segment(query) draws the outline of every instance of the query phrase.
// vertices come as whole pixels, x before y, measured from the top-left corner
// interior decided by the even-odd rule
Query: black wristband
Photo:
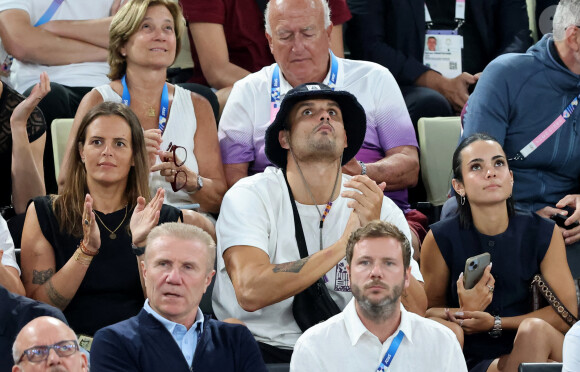
[[[133,254],[137,255],[135,256],[140,256],[144,254],[145,252],[145,248],[147,247],[139,247],[137,246],[133,243],[131,243],[131,247]]]

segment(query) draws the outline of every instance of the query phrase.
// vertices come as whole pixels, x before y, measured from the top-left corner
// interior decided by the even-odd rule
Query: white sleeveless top
[[[175,87],[173,100],[165,130],[162,136],[161,150],[166,150],[170,142],[176,145],[183,146],[187,151],[187,158],[185,164],[193,172],[198,173],[198,164],[194,154],[194,136],[196,132],[197,125],[195,113],[190,92],[178,86],[173,86]],[[165,189],[165,203],[179,208],[180,206],[192,203],[189,195],[183,189],[173,193],[171,186],[159,172],[150,173],[149,184],[152,196],[159,187]],[[100,93],[104,101],[109,101],[121,103],[122,99],[108,84],[93,88]],[[156,164],[162,163],[158,156],[157,157]]]

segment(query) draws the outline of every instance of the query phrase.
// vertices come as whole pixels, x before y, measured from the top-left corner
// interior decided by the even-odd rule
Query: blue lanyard
[[[395,338],[394,338],[381,363],[377,369],[377,372],[385,372],[390,365],[397,351],[404,336],[404,333],[401,329]]]
[[[270,122],[273,122],[280,107],[280,78],[279,67],[276,63],[273,73],[271,83],[271,117]],[[329,50],[331,58],[331,71],[328,86],[334,90],[336,86],[338,67],[338,63],[337,59],[333,53]]]
[[[37,27],[48,22],[54,15],[57,10],[64,1],[65,0],[53,0],[49,7],[36,23],[33,27]]]
[[[164,132],[167,120],[169,101],[167,84],[165,82],[163,89],[161,97],[161,105],[159,117],[159,124],[158,128],[160,129],[162,133]],[[123,87],[122,101],[124,105],[130,106],[131,99],[130,94],[128,87],[126,83],[126,74],[121,79]]]

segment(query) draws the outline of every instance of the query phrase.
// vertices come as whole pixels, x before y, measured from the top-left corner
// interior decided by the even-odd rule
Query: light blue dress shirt
[[[149,304],[149,300],[147,299],[144,305],[144,310],[160,321],[172,336],[182,352],[189,366],[192,366],[193,359],[195,352],[199,335],[203,332],[204,315],[198,307],[195,322],[188,331],[185,326],[166,319],[153,310]]]

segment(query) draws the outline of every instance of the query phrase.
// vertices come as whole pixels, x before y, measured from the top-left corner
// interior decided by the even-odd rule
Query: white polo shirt
[[[298,340],[295,346],[290,366],[290,372],[340,371],[345,372],[375,372],[383,359],[393,340],[401,329],[405,334],[393,358],[388,371],[393,372],[424,371],[451,372],[467,372],[466,363],[458,341],[451,330],[436,322],[408,312],[401,305],[401,322],[396,331],[383,343],[363,325],[356,311],[354,297],[346,307],[343,312],[307,330]]]

